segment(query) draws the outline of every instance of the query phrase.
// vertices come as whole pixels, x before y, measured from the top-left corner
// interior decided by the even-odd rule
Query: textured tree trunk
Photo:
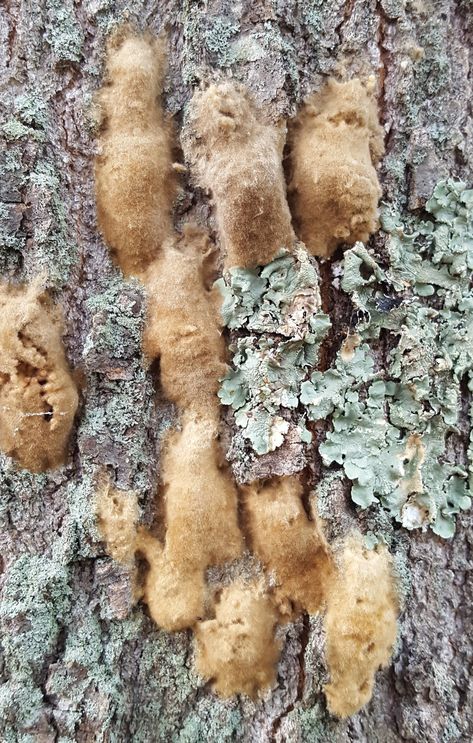
[[[237,741],[343,742],[468,741],[473,738],[471,535],[471,511],[460,514],[453,539],[397,528],[393,538],[404,566],[403,601],[398,640],[391,667],[378,673],[373,700],[349,720],[338,720],[327,713],[322,687],[326,679],[321,618],[308,616],[283,629],[284,644],[276,688],[259,703],[238,697],[222,702],[193,670],[191,632],[167,633],[156,628],[141,603],[132,607],[129,572],[106,556],[95,527],[94,504],[97,472],[105,467],[118,488],[138,492],[144,523],[152,524],[157,511],[160,441],[175,412],[155,391],[155,374],[142,363],[141,338],[145,315],[144,292],[138,280],[123,280],[97,230],[93,170],[95,135],[94,91],[100,86],[107,34],[125,19],[154,32],[166,31],[169,41],[169,66],[164,103],[179,127],[194,88],[228,76],[244,83],[273,119],[293,116],[301,100],[328,77],[375,77],[379,83],[379,109],[387,146],[380,172],[384,201],[397,203],[404,214],[423,207],[437,182],[449,176],[472,183],[473,144],[470,67],[473,13],[469,0],[332,0],[204,1],[178,0],[6,0],[0,7],[2,78],[3,148],[0,174],[2,230],[0,269],[4,280],[29,281],[42,272],[47,287],[64,309],[66,353],[82,382],[82,399],[68,465],[52,473],[32,475],[1,456],[0,514],[2,659],[0,665],[0,739],[6,743],[89,741],[178,741],[182,743]],[[332,359],[351,322],[351,298],[334,286],[335,263],[321,263],[322,296],[333,325],[326,355]],[[176,227],[192,216],[216,230],[207,197],[188,183],[177,205]],[[340,480],[331,497],[332,521],[345,518],[364,523],[350,502],[348,481]],[[462,463],[468,443],[468,391],[464,385],[460,426],[448,444]],[[314,447],[315,477],[321,465]]]

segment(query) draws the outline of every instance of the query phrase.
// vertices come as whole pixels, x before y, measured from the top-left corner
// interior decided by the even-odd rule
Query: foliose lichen
[[[443,537],[453,537],[456,513],[471,506],[471,448],[468,465],[465,457],[452,451],[449,441],[458,431],[462,381],[468,379],[471,386],[473,364],[472,297],[469,272],[473,266],[473,193],[464,183],[451,180],[439,182],[426,206],[426,219],[410,216],[402,221],[394,205],[384,205],[382,219],[387,255],[375,255],[359,243],[345,253],[341,286],[351,297],[356,309],[350,349],[342,346],[334,367],[323,373],[315,372],[303,386],[301,402],[307,406],[309,419],[316,420],[332,415],[332,428],[319,448],[325,465],[339,464],[352,482],[352,500],[364,509],[377,501],[408,529],[431,526],[433,531]],[[382,337],[388,349],[386,374],[376,371],[374,348]]]
[[[233,335],[231,347],[234,353],[232,367],[221,383],[220,401],[234,410],[235,423],[256,453],[262,455],[282,445],[292,425],[296,425],[301,441],[311,441],[305,422],[324,420],[330,427],[319,449],[325,468],[341,467],[345,476],[352,482],[351,499],[362,508],[379,505],[407,529],[431,527],[436,534],[446,538],[454,536],[456,515],[471,505],[473,437],[467,453],[451,444],[459,432],[461,404],[468,404],[466,389],[473,390],[473,297],[470,280],[473,263],[473,192],[462,182],[451,180],[438,182],[422,217],[411,215],[401,219],[395,205],[384,204],[382,215],[385,249],[369,250],[360,242],[344,254],[341,288],[350,295],[355,308],[349,331],[331,367],[323,372],[316,368],[319,345],[331,323],[321,311],[316,270],[301,247],[294,256],[283,254],[263,269],[250,270],[233,269],[217,283],[224,297],[222,312],[224,323]]]
[[[281,445],[290,428],[297,428],[300,439],[307,442],[312,438],[305,425],[305,414],[298,411],[302,384],[316,364],[320,344],[331,323],[321,309],[317,270],[303,247],[299,245],[294,256],[283,250],[281,255],[263,268],[251,269],[231,268],[225,277],[216,282],[223,296],[222,315],[224,324],[231,331],[238,331],[238,336],[229,346],[234,353],[232,367],[222,381],[219,397],[222,403],[233,408],[236,424],[258,455],[272,451]]]

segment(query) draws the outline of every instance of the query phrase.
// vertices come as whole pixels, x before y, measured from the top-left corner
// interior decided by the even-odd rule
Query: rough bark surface
[[[407,210],[422,207],[438,180],[451,174],[471,184],[473,157],[471,55],[473,36],[473,10],[468,0],[333,0],[191,1],[157,0],[8,0],[0,6],[3,144],[0,180],[2,228],[0,268],[4,279],[28,280],[44,271],[45,283],[64,308],[66,353],[84,383],[69,465],[49,475],[31,475],[1,458],[0,519],[2,656],[0,662],[0,740],[7,742],[132,741],[222,742],[227,741],[329,742],[468,741],[473,738],[473,622],[471,512],[458,517],[456,536],[447,542],[430,533],[399,534],[406,568],[406,598],[393,665],[378,675],[372,703],[348,721],[338,721],[327,714],[321,688],[326,679],[320,618],[306,618],[286,627],[278,688],[257,704],[244,699],[220,701],[193,671],[191,633],[168,634],[157,629],[141,606],[130,607],[129,574],[104,554],[94,523],[94,495],[98,469],[106,467],[117,487],[138,491],[148,525],[156,518],[160,436],[173,419],[173,409],[154,392],[153,371],[144,368],[139,344],[145,315],[143,293],[138,281],[125,280],[112,263],[96,226],[93,168],[95,142],[93,94],[100,84],[107,33],[125,19],[169,37],[170,55],[164,102],[179,126],[194,87],[229,75],[245,84],[273,118],[293,115],[299,102],[329,75],[374,76],[380,80],[379,108],[386,135],[386,152],[380,173],[385,200],[397,200]],[[324,302],[334,324],[331,341],[337,349],[352,309],[333,289],[330,263],[321,266]],[[214,228],[206,195],[185,186],[176,212],[177,225],[194,215]],[[344,487],[332,493],[332,506],[343,520],[355,518]],[[464,426],[453,444],[463,453],[468,437]]]

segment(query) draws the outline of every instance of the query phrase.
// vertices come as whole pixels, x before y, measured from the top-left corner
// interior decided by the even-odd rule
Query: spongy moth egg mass
[[[321,91],[310,96],[291,126],[290,143],[290,158],[291,176],[289,188],[297,233],[312,254],[322,257],[330,257],[340,243],[353,244],[358,240],[365,241],[377,228],[377,206],[381,191],[375,167],[383,152],[383,131],[378,121],[376,105],[372,96],[358,79],[343,83],[330,80]]]
[[[294,241],[291,217],[286,199],[286,190],[282,167],[282,153],[285,137],[285,126],[268,124],[263,121],[247,92],[240,86],[228,82],[217,85],[212,85],[205,91],[195,93],[189,107],[183,142],[185,154],[193,169],[197,183],[211,192],[221,241],[225,255],[225,266],[229,268],[233,266],[248,267],[268,264],[282,248],[291,249]]]
[[[276,680],[276,666],[280,651],[280,643],[275,639],[274,630],[278,620],[277,613],[263,583],[256,582],[249,584],[239,581],[224,588],[216,607],[215,618],[201,623],[196,630],[196,667],[199,673],[206,678],[213,679],[213,688],[221,696],[228,697],[238,693],[244,693],[251,697],[256,697],[263,691],[273,686]]]
[[[363,545],[360,537],[354,536],[347,541],[341,556],[338,577],[334,580],[330,589],[325,620],[326,636],[326,655],[331,681],[324,688],[330,712],[340,717],[346,717],[355,713],[370,700],[373,690],[375,674],[378,669],[387,665],[391,656],[397,632],[398,599],[390,555],[384,546],[374,550],[367,550]]]
[[[245,489],[246,505],[249,531],[252,537],[253,549],[269,571],[273,571],[275,576],[275,595],[282,614],[288,601],[300,611],[305,611],[315,614],[324,606],[327,588],[333,576],[333,565],[329,547],[316,520],[310,521],[305,512],[302,501],[302,484],[296,476],[274,478],[266,483],[249,485]]]
[[[172,226],[172,202],[175,191],[170,130],[160,102],[165,65],[162,42],[127,30],[110,43],[107,58],[107,81],[99,96],[104,118],[95,169],[99,223],[104,236],[124,274],[138,274],[146,287],[148,308],[142,348],[150,364],[159,358],[161,392],[175,405],[180,424],[163,439],[161,481],[165,527],[162,541],[137,522],[136,501],[103,499],[99,515],[110,555],[129,563],[141,557],[147,565],[141,594],[155,623],[169,632],[192,628],[195,633],[197,670],[222,697],[242,693],[255,697],[275,684],[280,649],[275,627],[305,613],[326,612],[327,660],[331,679],[325,688],[329,709],[338,716],[350,714],[370,699],[376,667],[388,661],[396,625],[397,607],[387,554],[371,557],[349,542],[338,567],[314,509],[309,518],[303,505],[303,488],[297,476],[276,477],[247,486],[242,499],[218,448],[220,410],[217,392],[226,370],[226,351],[216,305],[206,282],[204,264],[211,248],[207,231],[188,224],[178,236]],[[183,148],[196,183],[210,193],[225,267],[254,268],[267,265],[284,249],[292,251],[296,244],[282,167],[285,124],[269,124],[243,87],[228,81],[195,93],[188,107],[183,132]],[[365,240],[376,227],[380,190],[374,166],[382,153],[382,137],[373,100],[359,81],[341,84],[332,82],[308,100],[291,129],[291,188],[295,226],[312,254],[329,257],[339,244]],[[208,569],[241,559],[246,539],[257,559],[259,577],[225,583],[216,597],[208,583]],[[246,534],[240,529],[239,508],[244,514]],[[353,657],[358,661],[356,670],[349,669]]]
[[[116,36],[109,44],[106,66],[108,79],[97,97],[103,116],[102,130],[99,139],[99,151],[95,165],[96,198],[99,227],[116,260],[125,274],[140,275],[158,255],[164,241],[172,232],[172,206],[176,189],[176,184],[172,162],[172,142],[170,124],[166,120],[159,100],[166,66],[163,41],[130,32]]]
[[[149,268],[145,277],[148,299],[147,324],[144,333],[144,350],[149,359],[160,358],[161,383],[166,396],[182,410],[189,408],[198,409],[217,420],[219,415],[219,404],[217,396],[219,378],[225,374],[225,344],[221,332],[215,303],[204,282],[203,263],[209,249],[209,238],[205,231],[194,226],[187,225],[182,236],[166,243],[162,254]]]
[[[78,393],[67,362],[62,341],[62,318],[58,309],[35,283],[28,286],[17,287],[4,285],[0,287],[0,397],[0,448],[15,459],[21,466],[33,472],[40,472],[57,467],[65,462],[70,434],[78,404]]]

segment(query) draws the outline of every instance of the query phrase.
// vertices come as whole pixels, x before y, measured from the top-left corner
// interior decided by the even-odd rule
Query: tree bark
[[[142,605],[131,606],[130,573],[106,556],[94,523],[96,472],[105,466],[118,488],[138,492],[145,524],[152,524],[156,514],[161,435],[175,419],[175,412],[155,389],[155,371],[144,367],[140,345],[146,307],[140,282],[122,279],[96,226],[93,165],[96,148],[94,94],[101,83],[107,34],[125,20],[156,33],[164,31],[169,39],[169,69],[165,87],[165,105],[179,127],[194,88],[229,76],[243,83],[273,120],[294,115],[302,99],[330,76],[375,77],[379,80],[379,112],[387,136],[380,175],[384,201],[398,203],[404,215],[423,208],[437,181],[450,176],[472,183],[473,147],[470,64],[473,35],[473,12],[470,2],[378,0],[263,0],[259,2],[148,0],[8,0],[0,7],[3,131],[1,174],[2,238],[0,268],[4,281],[29,281],[42,272],[48,289],[64,310],[66,355],[84,384],[69,463],[58,471],[33,476],[1,455],[0,515],[2,663],[0,738],[7,743],[89,741],[175,741],[187,743],[235,741],[324,742],[470,741],[473,736],[473,690],[470,676],[473,658],[471,511],[458,516],[455,536],[447,541],[430,532],[395,530],[394,539],[404,570],[404,601],[393,665],[378,674],[371,704],[347,720],[335,720],[326,710],[322,686],[326,680],[321,617],[304,617],[283,629],[284,643],[276,688],[259,703],[240,697],[222,702],[193,670],[191,632],[170,634],[156,628]],[[333,324],[327,356],[332,359],[349,326],[353,305],[334,283],[336,263],[321,263],[322,295]],[[207,197],[188,182],[176,209],[176,227],[194,217],[217,234]],[[349,483],[341,480],[331,495],[331,519],[363,520],[349,500]],[[449,444],[463,462],[468,444],[468,392],[465,385],[459,431]]]

